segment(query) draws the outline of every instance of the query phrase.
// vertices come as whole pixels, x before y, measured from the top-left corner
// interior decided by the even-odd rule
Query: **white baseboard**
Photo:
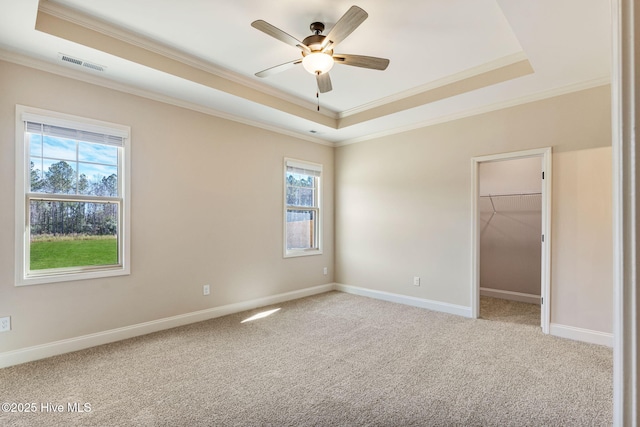
[[[490,297],[504,299],[508,300],[528,303],[540,305],[540,296],[532,294],[496,289],[490,288],[480,287],[480,295]]]
[[[463,306],[420,298],[334,283],[322,285],[237,303],[151,321],[129,326],[11,351],[0,353],[0,368],[11,366],[118,341],[155,332],[228,315],[244,311],[336,290],[343,292],[377,299],[471,318],[471,308]],[[613,334],[551,323],[550,328],[550,335],[613,347]]]
[[[299,290],[275,295],[218,307],[198,311],[156,320],[96,333],[25,348],[6,352],[0,354],[0,368],[11,366],[62,354],[122,340],[155,332],[240,312],[287,301],[306,297],[334,290],[334,284],[326,284]]]
[[[570,326],[551,323],[550,326],[550,334],[554,336],[595,344],[601,345],[609,347],[613,347],[613,333],[607,333],[591,330]]]
[[[335,283],[335,290],[343,292],[372,298],[427,309],[461,316],[471,318],[471,308],[448,303],[430,300],[414,297],[369,289],[348,285]]]

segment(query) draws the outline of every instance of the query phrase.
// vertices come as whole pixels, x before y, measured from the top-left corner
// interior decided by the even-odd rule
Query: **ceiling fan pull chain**
[[[318,90],[316,93],[317,103],[317,110],[319,113],[320,109],[319,94]]]

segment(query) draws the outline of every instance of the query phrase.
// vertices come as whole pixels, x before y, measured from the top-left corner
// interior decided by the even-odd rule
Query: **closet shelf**
[[[540,195],[543,193],[539,192],[531,192],[529,193],[512,193],[498,194],[494,194],[480,195],[480,197],[504,197],[525,196]]]

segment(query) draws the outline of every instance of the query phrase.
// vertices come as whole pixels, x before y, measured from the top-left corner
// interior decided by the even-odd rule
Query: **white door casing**
[[[550,279],[551,217],[551,205],[552,195],[551,180],[552,176],[551,171],[552,152],[550,147],[523,151],[497,154],[472,158],[472,252],[472,261],[471,303],[472,318],[479,318],[480,282],[480,228],[479,223],[480,219],[479,210],[479,167],[480,163],[536,157],[542,157],[542,213],[541,258],[541,326],[543,333],[548,334],[550,322]]]

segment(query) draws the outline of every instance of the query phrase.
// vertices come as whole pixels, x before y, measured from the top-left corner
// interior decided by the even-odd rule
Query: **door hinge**
[[[544,303],[544,300],[542,296],[541,298],[541,305],[545,304]]]
[[[544,241],[544,234],[542,234],[541,237],[542,242],[544,243],[545,239]]]
[[[544,174],[545,174],[543,170],[542,174],[542,178],[544,181],[545,177]]]

